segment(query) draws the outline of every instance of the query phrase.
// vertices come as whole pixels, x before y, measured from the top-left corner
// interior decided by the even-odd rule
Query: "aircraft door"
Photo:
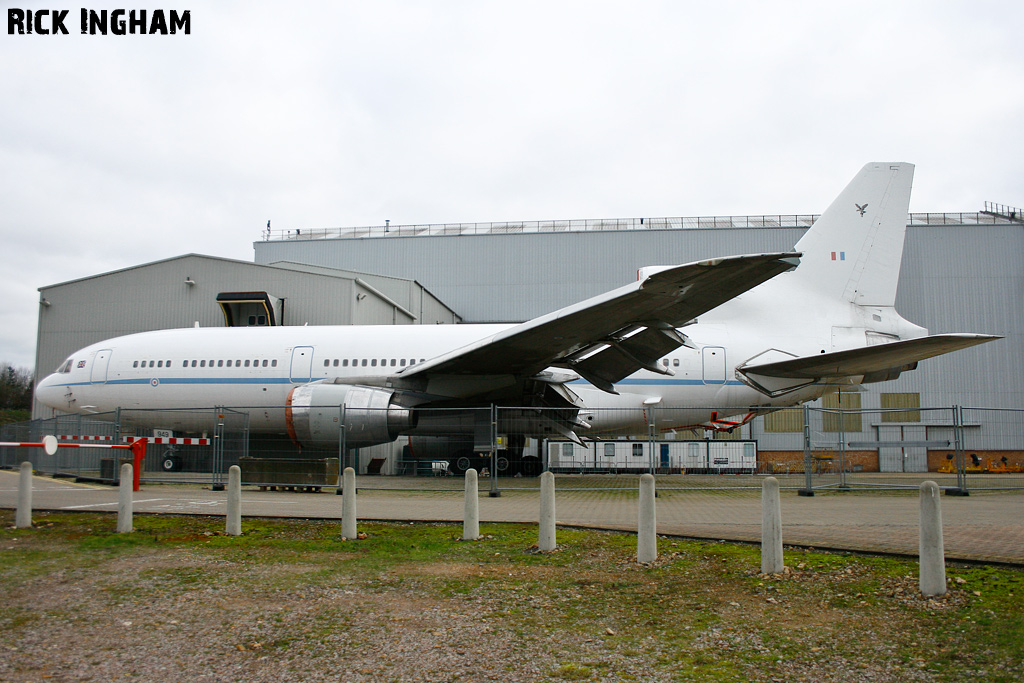
[[[90,382],[93,384],[105,384],[107,380],[107,376],[110,359],[112,355],[112,350],[108,349],[104,349],[97,352],[92,364],[90,375]]]
[[[726,355],[724,347],[715,347],[709,346],[702,349],[703,369],[703,380],[705,384],[722,384],[726,383]]]
[[[290,368],[290,382],[297,384],[307,383],[311,381],[312,377],[313,354],[314,348],[310,346],[298,346],[293,349]]]

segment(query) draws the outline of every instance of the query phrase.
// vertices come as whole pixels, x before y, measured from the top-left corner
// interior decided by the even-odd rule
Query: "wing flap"
[[[845,377],[872,374],[911,365],[921,360],[1003,338],[995,335],[971,334],[941,334],[830,353],[746,366],[738,369],[742,374],[774,378],[812,381],[825,377]]]

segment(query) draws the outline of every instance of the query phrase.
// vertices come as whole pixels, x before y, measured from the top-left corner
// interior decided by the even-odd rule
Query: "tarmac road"
[[[782,491],[783,536],[785,544],[867,552],[918,555],[919,500],[916,492],[820,493],[813,497],[798,497],[795,492]],[[1024,492],[1016,491],[941,498],[946,559],[1024,564]],[[657,502],[658,534],[717,540],[760,542],[761,504],[759,491],[690,491],[662,489]],[[361,520],[462,522],[463,508],[462,490],[429,491],[364,489],[359,491],[357,513]],[[635,490],[575,489],[557,493],[557,521],[561,525],[636,531],[637,497]],[[330,489],[318,494],[243,488],[242,509],[244,516],[331,519],[341,519],[341,498]],[[199,485],[145,484],[134,496],[134,510],[139,513],[225,515],[227,493]],[[118,488],[45,477],[33,477],[33,506],[34,510],[117,512]],[[503,489],[500,497],[487,497],[487,482],[481,481],[480,515],[482,522],[536,522],[539,514],[539,493],[534,489]],[[0,471],[0,507],[14,509],[18,503],[18,471]]]

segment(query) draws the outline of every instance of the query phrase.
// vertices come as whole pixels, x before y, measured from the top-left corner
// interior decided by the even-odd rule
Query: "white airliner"
[[[251,431],[286,433],[302,447],[337,447],[342,423],[349,448],[387,443],[404,434],[449,434],[454,423],[470,434],[490,417],[473,418],[458,409],[495,405],[522,408],[501,413],[500,432],[524,436],[555,435],[574,439],[632,427],[645,434],[644,407],[673,407],[673,427],[733,428],[759,414],[812,400],[841,387],[892,379],[927,358],[999,338],[980,334],[934,334],[902,318],[894,308],[914,167],[905,163],[873,163],[865,166],[790,252],[738,256],[640,269],[639,281],[518,325],[352,326],[175,329],[134,334],[97,343],[75,352],[36,388],[36,399],[64,413],[98,414],[126,408],[167,409],[237,407],[249,412]],[[154,412],[150,423],[133,412],[137,427],[213,431],[212,414]]]

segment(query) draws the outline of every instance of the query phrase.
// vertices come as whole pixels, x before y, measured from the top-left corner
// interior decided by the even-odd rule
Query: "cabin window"
[[[340,360],[338,359],[334,359],[333,362],[333,366],[335,367],[339,367],[340,363]]]
[[[218,360],[217,363],[217,367],[223,367],[224,363],[224,361],[222,360]]]
[[[390,359],[390,365],[391,367],[395,367],[397,363],[396,359]]]
[[[149,361],[149,367],[151,368],[155,367],[155,361],[151,361],[153,360]]]
[[[667,359],[663,359],[662,362],[663,366],[668,367],[669,365],[669,359],[665,358]]]
[[[324,367],[329,367],[330,365],[330,361],[329,359],[325,359],[324,362]]]
[[[133,368],[137,368],[139,366],[139,362],[137,361],[135,361],[133,365]]]
[[[197,368],[197,362],[196,360],[192,360],[191,363],[191,367],[195,368],[196,366]]]
[[[675,367],[679,367],[680,365],[680,361],[678,358],[674,358],[676,359],[673,359],[673,366]]]
[[[344,367],[348,367],[349,363],[349,361],[347,358],[342,360],[342,366]]]
[[[250,360],[246,359],[243,366],[247,368],[250,367]]]
[[[157,367],[162,368],[163,366],[163,361],[158,361],[157,363]]]
[[[371,360],[371,365],[372,367],[376,367],[377,365],[377,359],[375,358]]]
[[[271,361],[271,367],[277,367],[278,363],[277,359],[275,359]]]
[[[402,358],[404,359],[400,359],[400,365],[404,367],[405,365],[406,367],[406,359]]]
[[[361,365],[364,367],[367,366],[368,362],[367,359],[362,359]]]
[[[242,366],[242,362],[240,359],[236,359],[235,362],[235,367],[240,367]]]
[[[166,360],[165,363],[165,367],[171,367],[172,363],[172,361],[170,360]]]

